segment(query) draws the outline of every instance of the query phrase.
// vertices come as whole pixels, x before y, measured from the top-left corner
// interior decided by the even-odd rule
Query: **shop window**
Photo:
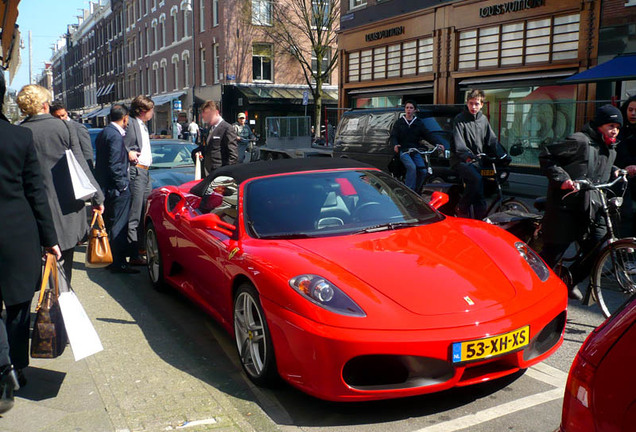
[[[360,55],[359,51],[354,53],[350,53],[348,59],[348,74],[350,82],[355,82],[359,81],[360,65]]]
[[[418,73],[428,73],[432,72],[433,68],[433,39],[431,38],[419,39],[418,56]]]
[[[268,44],[253,44],[253,51],[252,59],[253,69],[253,80],[264,80],[271,81],[273,76],[273,52],[272,45]]]
[[[389,78],[394,77],[399,77],[401,72],[400,55],[401,57],[401,45],[399,44],[388,46],[387,63],[387,75]]]
[[[372,56],[373,50],[365,50],[361,52],[360,67],[360,79],[363,81],[372,79],[372,69],[373,65],[372,60]]]
[[[374,62],[373,79],[386,79],[386,47],[380,47],[374,49]]]
[[[402,68],[403,76],[408,75],[413,75],[416,73],[417,57],[417,50],[416,41],[411,42],[403,43]]]

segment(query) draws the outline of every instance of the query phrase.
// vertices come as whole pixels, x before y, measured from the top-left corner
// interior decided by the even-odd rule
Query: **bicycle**
[[[619,214],[623,201],[623,196],[607,197],[608,191],[620,182],[627,184],[627,171],[621,170],[619,176],[613,181],[601,184],[596,184],[586,179],[575,180],[575,189],[564,196],[564,198],[581,190],[591,190],[598,191],[602,214],[607,226],[607,232],[587,254],[583,254],[579,246],[572,265],[576,265],[588,259],[595,254],[588,286],[582,302],[589,307],[596,302],[606,318],[612,315],[629,298],[636,293],[636,238],[630,237],[620,238],[616,236],[613,218]],[[567,283],[572,284],[572,276],[568,269],[559,262],[555,268],[555,272]],[[624,196],[625,187],[622,192]]]
[[[431,166],[430,157],[433,154],[444,150],[442,145],[436,145],[432,150],[421,150],[418,148],[412,147],[404,151],[405,154],[418,153],[421,155],[424,162],[426,174],[421,186],[417,192],[421,195],[424,191],[424,187],[427,182],[426,180],[433,174],[433,170]],[[402,162],[399,159],[399,154],[395,153],[393,161],[389,165],[389,171],[393,177],[403,182],[404,180],[404,170]]]

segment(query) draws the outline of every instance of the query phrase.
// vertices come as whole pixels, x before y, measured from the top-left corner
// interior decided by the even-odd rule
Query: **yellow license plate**
[[[477,340],[454,343],[452,346],[452,361],[455,363],[478,360],[500,355],[511,352],[528,345],[529,341],[529,325],[505,334]]]
[[[482,169],[481,171],[481,175],[484,176],[489,176],[491,177],[495,175],[495,171],[491,169]]]

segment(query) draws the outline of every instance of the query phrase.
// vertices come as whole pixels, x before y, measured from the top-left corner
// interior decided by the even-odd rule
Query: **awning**
[[[609,81],[623,81],[636,79],[636,52],[629,54],[623,54],[619,55],[613,59],[571,76],[559,82],[565,84],[570,84],[596,82]]]
[[[155,106],[159,106],[170,102],[175,99],[177,99],[186,93],[185,91],[179,91],[181,92],[176,92],[154,96],[151,97],[151,98],[155,104]]]
[[[239,92],[252,103],[259,103],[282,102],[286,101],[292,103],[301,103],[303,99],[303,92],[309,91],[310,100],[312,96],[308,88],[289,87],[279,86],[269,86],[265,85],[259,86],[251,86],[237,85],[236,87]],[[333,103],[338,101],[338,93],[337,89],[323,88],[323,103]]]
[[[101,95],[104,90],[106,86],[102,86],[97,90],[96,95],[96,97],[102,96]]]
[[[425,84],[402,86],[373,87],[361,89],[354,89],[348,92],[349,96],[350,95],[377,93],[405,93],[403,92],[417,93],[418,91],[429,92],[433,87],[433,83],[427,83]]]
[[[109,84],[100,96],[104,96],[112,92],[113,89],[115,84],[114,83],[110,83],[112,84]]]
[[[18,5],[21,0],[3,0],[0,4],[0,67],[3,69],[9,69],[10,76],[9,83],[12,80],[20,64],[20,34],[17,28],[16,23],[18,15]]]
[[[84,116],[81,117],[83,118],[104,117],[108,115],[110,112],[111,107],[110,106],[103,108],[99,108],[84,115]]]
[[[565,77],[573,73],[573,70],[563,70],[565,71],[544,72],[529,74],[499,75],[491,75],[480,77],[476,77],[465,79],[459,82],[459,86],[466,86],[478,84],[483,84],[504,82],[517,81],[531,81]]]

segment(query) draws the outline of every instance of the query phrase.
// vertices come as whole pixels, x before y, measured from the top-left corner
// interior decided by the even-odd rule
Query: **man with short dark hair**
[[[126,261],[128,246],[127,236],[131,197],[129,174],[129,159],[128,152],[124,144],[125,131],[129,121],[128,110],[125,105],[113,104],[109,116],[110,124],[105,127],[96,139],[96,159],[95,176],[105,196],[105,208],[104,217],[109,236],[113,258],[113,262],[108,268],[115,273],[139,273],[139,271],[130,267]]]
[[[144,240],[144,214],[145,204],[151,191],[151,184],[149,169],[152,163],[152,155],[149,134],[146,124],[154,116],[154,101],[145,95],[139,95],[132,100],[131,107],[131,119],[124,139],[131,165],[130,172],[131,206],[128,225],[129,261],[130,265],[144,265],[148,262],[141,256],[145,253]]]
[[[75,131],[82,150],[82,153],[91,171],[94,171],[93,153],[93,149],[90,135],[86,126],[71,119],[64,105],[60,102],[55,102],[50,105],[50,114],[62,120],[67,121],[70,127]]]
[[[221,117],[218,105],[213,101],[208,101],[201,107],[201,119],[210,126],[206,145],[203,149],[205,175],[209,174],[213,170],[224,165],[236,164],[238,161],[238,137],[233,127]]]

